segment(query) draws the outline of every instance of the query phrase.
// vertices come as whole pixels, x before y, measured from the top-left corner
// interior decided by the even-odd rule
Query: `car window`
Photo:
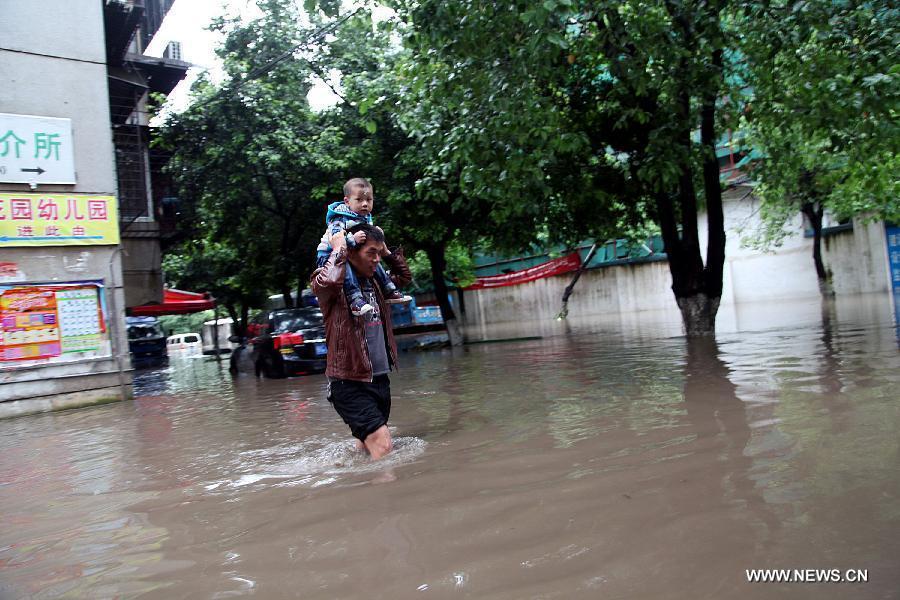
[[[184,342],[187,343],[195,343],[199,341],[199,338],[195,335],[189,335],[184,337]]]
[[[128,340],[134,340],[149,339],[163,337],[163,332],[160,326],[156,324],[150,325],[139,324],[137,325],[132,325],[128,327]]]
[[[288,331],[295,331],[317,327],[322,327],[324,322],[322,314],[319,310],[300,309],[274,313],[273,316],[273,331],[279,332]]]

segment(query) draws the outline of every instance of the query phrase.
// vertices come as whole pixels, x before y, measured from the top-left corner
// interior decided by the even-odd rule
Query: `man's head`
[[[348,236],[360,231],[364,232],[367,240],[362,244],[350,250],[348,254],[348,260],[354,268],[358,276],[369,278],[373,277],[377,266],[380,262],[385,240],[384,235],[378,228],[366,223],[358,223],[347,230]]]
[[[355,178],[347,181],[344,185],[344,202],[355,213],[365,216],[371,214],[374,208],[374,198],[373,189],[370,183],[364,178]]]

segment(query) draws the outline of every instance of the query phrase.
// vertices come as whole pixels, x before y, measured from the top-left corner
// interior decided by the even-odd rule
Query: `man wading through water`
[[[390,277],[398,288],[411,282],[411,274],[401,250],[391,253],[386,249],[382,232],[372,225],[361,223],[350,228],[345,235],[365,233],[365,241],[349,251],[343,231],[330,238],[331,252],[323,266],[315,271],[311,278],[311,287],[319,302],[325,321],[326,342],[328,347],[326,372],[329,382],[328,398],[338,413],[373,459],[380,459],[392,450],[392,441],[387,425],[391,404],[389,372],[396,367],[397,351],[392,329],[390,312],[379,287],[372,281],[377,267],[383,258],[390,269]],[[354,317],[344,291],[345,271],[348,261],[355,270],[365,299],[374,307],[374,311]]]

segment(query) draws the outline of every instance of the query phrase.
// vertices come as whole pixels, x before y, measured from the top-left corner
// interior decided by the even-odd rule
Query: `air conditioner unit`
[[[182,60],[182,53],[181,42],[171,41],[167,45],[165,50],[163,54],[164,58],[175,60]]]

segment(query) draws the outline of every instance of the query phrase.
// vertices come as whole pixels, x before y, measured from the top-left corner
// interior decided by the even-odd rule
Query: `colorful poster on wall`
[[[106,323],[102,285],[95,282],[78,282],[67,284],[45,284],[0,286],[0,335],[0,365],[13,363],[20,365],[22,361],[61,362],[69,360],[110,355],[110,343]]]
[[[0,193],[0,247],[25,246],[98,245],[114,245],[119,243],[119,228],[116,197],[75,194]]]
[[[61,349],[55,293],[51,290],[43,290],[39,288],[20,288],[4,292],[0,298],[0,314],[2,314],[3,338],[1,359],[5,361],[10,360],[25,360],[55,357],[61,355]]]

